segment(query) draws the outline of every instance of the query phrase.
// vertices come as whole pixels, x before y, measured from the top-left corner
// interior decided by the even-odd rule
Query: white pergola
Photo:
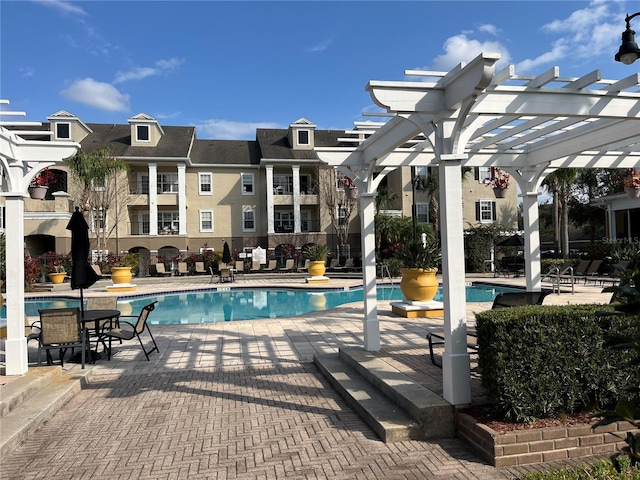
[[[80,145],[72,142],[27,140],[23,137],[50,135],[49,131],[6,129],[5,126],[42,126],[39,122],[0,121],[0,164],[3,172],[0,196],[5,197],[6,249],[6,275],[7,337],[5,341],[5,375],[24,375],[28,369],[28,355],[25,334],[24,287],[24,198],[28,196],[27,190],[30,182],[42,169],[75,155]],[[5,117],[25,116],[24,112],[0,110],[0,116]],[[8,104],[8,100],[0,100],[0,104]]]
[[[380,349],[380,336],[377,315],[374,220],[374,201],[377,187],[384,176],[400,166],[439,166],[439,176],[442,235],[445,350],[443,357],[444,398],[454,405],[470,404],[470,361],[466,346],[466,312],[461,167],[498,167],[509,172],[517,182],[522,196],[525,236],[526,287],[529,292],[541,289],[540,244],[538,229],[538,195],[543,178],[557,168],[639,168],[640,162],[640,75],[636,73],[622,80],[603,80],[598,70],[578,78],[562,78],[558,66],[538,76],[517,76],[513,65],[495,73],[494,66],[501,56],[484,52],[468,64],[461,64],[449,72],[408,71],[404,74],[419,77],[419,82],[370,81],[366,87],[375,103],[386,111],[390,119],[380,127],[372,129],[369,137],[363,140],[361,131],[345,132],[361,136],[341,139],[354,142],[354,147],[315,147],[320,159],[354,177],[360,196],[364,289],[364,348],[370,352]]]

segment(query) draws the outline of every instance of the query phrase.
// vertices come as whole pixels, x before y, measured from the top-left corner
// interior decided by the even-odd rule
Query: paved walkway
[[[315,353],[336,352],[342,345],[362,346],[362,303],[302,316],[280,319],[193,325],[153,326],[153,331],[160,349],[148,363],[135,341],[116,346],[113,361],[100,360],[94,365],[91,384],[60,410],[48,423],[1,462],[0,479],[117,478],[172,479],[176,478],[247,479],[382,479],[505,479],[542,466],[498,469],[487,465],[458,439],[430,442],[414,441],[384,444],[330,387],[311,362]],[[405,319],[392,314],[388,302],[379,302],[378,313],[384,355],[397,367],[414,371],[419,364],[430,389],[441,389],[441,370],[431,367],[425,352],[427,330],[441,326],[442,319]],[[211,287],[205,277],[138,280],[138,293]],[[549,295],[547,303],[607,302],[609,298],[592,287],[580,287],[576,294]],[[305,286],[302,278],[280,277],[253,280],[249,275],[234,286]],[[104,295],[104,281],[87,290],[86,295]],[[358,284],[357,280],[331,279],[330,286]],[[469,304],[469,321],[476,310],[489,308],[489,304]],[[520,284],[523,279],[489,279],[485,280]],[[30,346],[30,361],[35,361],[35,350]],[[65,364],[65,369],[78,369],[79,365]],[[5,383],[12,377],[0,377]]]

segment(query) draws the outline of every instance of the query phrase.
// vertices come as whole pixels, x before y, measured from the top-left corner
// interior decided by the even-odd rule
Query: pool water
[[[249,320],[286,317],[304,314],[311,312],[330,309],[343,304],[363,301],[363,288],[359,287],[340,290],[267,289],[251,288],[218,289],[182,292],[158,295],[148,295],[136,297],[121,297],[118,302],[118,307],[124,315],[137,315],[145,304],[158,300],[158,305],[148,321],[152,324],[194,324],[238,320]],[[59,308],[79,306],[79,299],[58,298],[45,300],[29,300],[24,303],[27,316],[38,316],[38,309],[47,308]],[[473,285],[466,288],[466,302],[491,302],[499,292],[517,290],[486,285]],[[377,300],[403,300],[401,289],[397,286],[377,286]],[[442,301],[442,288],[441,286],[434,300]],[[2,310],[2,318],[6,317],[6,305]]]

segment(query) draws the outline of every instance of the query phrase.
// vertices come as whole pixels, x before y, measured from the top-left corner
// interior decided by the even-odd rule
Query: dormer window
[[[298,130],[298,145],[309,145],[309,131],[307,130]]]
[[[68,123],[56,123],[55,136],[56,139],[66,140],[70,139],[70,124]]]
[[[137,125],[136,128],[136,140],[142,142],[146,142],[150,141],[150,135],[149,126],[147,125]]]

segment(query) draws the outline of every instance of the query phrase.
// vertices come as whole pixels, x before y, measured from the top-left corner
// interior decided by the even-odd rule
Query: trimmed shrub
[[[625,464],[622,472],[617,472],[611,462],[604,460],[600,460],[590,465],[584,465],[573,467],[566,467],[545,472],[531,472],[519,477],[519,480],[617,480],[640,480],[640,470],[636,467],[631,467],[628,460]]]
[[[630,358],[629,352],[617,351],[608,347],[613,336],[630,334],[634,328],[628,317],[601,317],[595,314],[611,307],[600,305],[574,305],[570,306],[525,306],[485,311],[476,314],[479,351],[478,365],[482,373],[482,386],[489,401],[500,414],[511,420],[524,422],[540,418],[611,406],[630,381],[629,375],[639,376],[637,371],[631,373],[618,367]]]

